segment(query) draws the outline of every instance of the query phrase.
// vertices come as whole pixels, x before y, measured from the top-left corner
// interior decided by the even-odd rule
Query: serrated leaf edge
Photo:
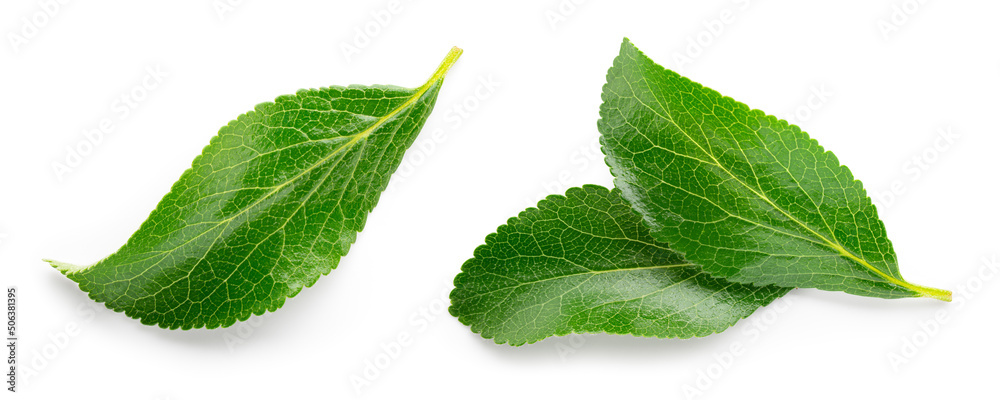
[[[884,279],[888,283],[898,286],[913,292],[919,297],[927,297],[949,302],[953,299],[950,291],[914,284],[891,276],[873,266],[862,258],[847,250],[836,241],[832,241],[814,230],[775,204],[766,196],[756,191],[725,168],[713,157],[717,167],[729,174],[732,178],[746,187],[777,210],[825,242],[824,244],[837,251],[841,256],[852,260]],[[626,37],[623,42],[654,64],[668,73],[692,83],[696,88],[708,90],[731,102],[750,114],[756,116],[763,116],[767,121],[790,129],[793,134],[803,135],[814,144],[825,154],[831,156],[834,161],[849,174],[853,184],[857,185],[867,201],[866,207],[875,208],[862,182],[858,180],[846,165],[841,164],[835,154],[826,149],[799,127],[784,120],[768,114],[758,109],[752,109],[747,105],[679,74],[662,66],[647,56]],[[605,156],[605,163],[609,168],[616,182],[619,178],[608,161],[608,155],[605,149],[604,137],[602,133],[600,140],[602,152]],[[710,271],[706,272],[718,278],[733,280],[729,277],[718,276]],[[877,222],[884,232],[885,230],[884,222],[878,219]],[[768,286],[750,282],[737,281],[741,283],[748,283],[757,286]],[[602,85],[602,98],[608,84]],[[668,119],[683,132],[679,125],[670,118]],[[652,228],[644,217],[643,222],[648,228]],[[614,64],[606,75],[610,77]],[[887,236],[886,240],[891,244],[891,240]],[[602,100],[602,109],[605,104]],[[674,251],[684,253],[679,250]]]
[[[353,135],[352,139],[296,176],[290,178],[260,199],[226,220],[220,221],[217,225],[230,221],[288,184],[327,161],[347,147],[355,144],[387,121],[412,105],[424,95],[430,87],[442,81],[464,50],[457,47],[453,47],[430,78],[411,95],[409,99],[386,115],[375,121],[371,127]],[[293,298],[304,288],[310,287],[318,281],[319,277],[328,275],[337,265],[332,265],[307,283],[294,289],[283,298],[272,304],[265,304],[245,315],[239,315],[225,320],[217,326],[210,326],[206,324],[185,326],[181,324],[169,325],[145,316],[141,316],[122,308],[113,308],[90,292],[84,289],[81,283],[74,281],[80,290],[84,292],[94,301],[117,313],[123,313],[130,318],[139,320],[143,325],[152,326],[173,330],[178,328],[182,330],[205,328],[211,329],[228,327],[247,320],[253,316],[259,316],[267,312],[273,312],[282,307],[287,299]],[[42,259],[67,277],[85,270],[101,262],[83,266],[47,259]],[[239,116],[219,129],[232,128],[242,119],[248,118],[253,114],[262,112],[262,107],[273,105],[279,99],[287,95],[281,95],[271,102],[259,103],[250,111]],[[193,160],[190,167],[181,176],[193,170],[199,159],[203,157],[206,150],[217,143],[221,138],[218,132]],[[350,243],[346,243],[345,255],[349,252],[359,231],[352,232]],[[334,85],[326,88],[347,89],[354,87],[363,87],[363,85],[338,86]],[[167,194],[179,189],[179,179]],[[398,87],[390,85],[373,85],[373,86]],[[110,255],[112,255],[123,249],[124,245]],[[157,207],[150,212],[150,216],[159,208]]]
[[[687,335],[665,335],[608,332],[601,330],[579,330],[575,329],[559,330],[555,333],[536,340],[516,341],[508,339],[501,339],[487,333],[485,327],[480,324],[474,324],[468,316],[458,315],[453,303],[449,308],[449,313],[458,319],[460,323],[469,327],[471,331],[485,339],[490,339],[497,344],[504,344],[517,347],[527,344],[532,344],[553,337],[562,337],[571,334],[605,334],[613,336],[627,336],[666,339],[691,339],[697,337],[704,337],[723,332],[754,313],[749,314],[733,321],[733,323],[719,329],[699,335],[695,334]],[[609,189],[603,186],[591,184],[586,184],[581,187],[574,187],[567,190],[565,194],[552,194],[539,201],[536,206],[527,208],[514,217],[509,218],[505,224],[501,225],[492,233],[486,236],[484,243],[476,248],[473,252],[473,257],[464,262],[461,268],[461,272],[456,276],[453,282],[455,286],[449,297],[453,301],[459,285],[466,275],[468,269],[476,266],[480,263],[479,256],[480,251],[489,247],[499,234],[500,229],[516,223],[547,206],[551,203],[568,199],[572,192],[591,190],[601,190],[609,192],[617,189]],[[787,294],[792,288],[784,288],[788,290],[783,294],[762,305],[761,308],[765,307],[775,300]],[[663,268],[697,265],[692,263],[688,263],[680,265],[659,266],[654,268]],[[753,285],[761,287],[772,286],[774,285]],[[655,269],[652,267],[645,267],[641,269]],[[618,272],[618,269],[604,272]]]

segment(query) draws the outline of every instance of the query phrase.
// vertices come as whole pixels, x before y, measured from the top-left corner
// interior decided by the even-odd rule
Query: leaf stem
[[[920,297],[927,297],[948,302],[952,302],[952,293],[951,291],[907,283],[910,287],[909,288],[922,295]]]
[[[439,67],[426,83],[423,85],[426,87],[442,80],[450,69],[463,53],[463,50],[457,47],[453,47],[442,62]]]
[[[950,291],[913,284],[904,280],[898,279],[889,275],[873,266],[865,260],[848,251],[843,247],[838,244],[832,246],[840,252],[842,256],[853,260],[869,269],[887,280],[889,283],[897,285],[912,291],[920,295],[919,297],[928,297],[948,302],[952,301],[952,294]]]

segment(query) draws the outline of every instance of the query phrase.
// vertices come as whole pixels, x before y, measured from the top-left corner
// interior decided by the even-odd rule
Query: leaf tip
[[[89,266],[81,266],[47,259],[41,260],[49,264],[54,268],[64,275],[72,274],[80,271],[89,268]]]

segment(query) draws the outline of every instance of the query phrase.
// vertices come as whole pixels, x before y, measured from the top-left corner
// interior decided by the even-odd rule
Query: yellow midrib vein
[[[454,46],[432,76],[409,97],[406,101],[375,121],[372,125],[363,131],[352,135],[350,140],[334,150],[329,154],[294,176],[286,180],[258,199],[229,217],[219,221],[203,232],[176,246],[173,250],[184,246],[218,227],[235,219],[277,193],[282,189],[325,163],[346,149],[353,146],[360,141],[365,138],[388,121],[413,105],[435,84],[443,80],[448,71],[461,55],[462,50]],[[81,272],[101,262],[85,266],[80,266],[44,259],[65,274]]]
[[[916,285],[903,281],[892,276],[871,265],[868,261],[854,254],[845,248],[836,241],[830,239],[816,231],[806,224],[776,204],[768,197],[759,191],[754,189],[741,179],[736,176],[728,169],[723,166],[713,155],[709,153],[690,137],[687,132],[678,125],[671,117],[669,121],[681,131],[684,135],[710,158],[715,166],[726,173],[734,180],[738,182],[763,201],[817,238],[823,241],[827,246],[836,251],[842,256],[852,260],[858,263],[883,278],[888,282],[921,294],[935,296],[926,292],[928,288]]]
[[[653,96],[663,110],[664,115],[639,99],[631,83],[625,80],[632,92],[633,96],[639,103],[676,127],[686,138],[711,159],[713,164],[749,190],[756,196],[819,239],[823,241],[827,246],[836,251],[842,256],[854,261],[885,279],[889,283],[902,287],[925,296],[951,302],[951,295],[949,291],[917,285],[898,279],[878,269],[865,260],[849,251],[837,242],[817,232],[803,222],[793,216],[775,203],[765,195],[753,188],[722,165],[716,158],[689,135],[687,131],[674,120],[665,105],[661,103],[657,97]],[[650,86],[652,93],[652,88],[647,79],[646,84]]]

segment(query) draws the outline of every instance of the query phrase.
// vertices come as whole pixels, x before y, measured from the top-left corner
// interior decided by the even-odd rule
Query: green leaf
[[[94,299],[145,324],[169,328],[223,327],[281,307],[287,299],[332,270],[348,251],[408,148],[429,116],[446,73],[462,52],[454,47],[428,82],[416,89],[388,86],[353,86],[305,90],[264,103],[223,127],[123,247],[95,265],[80,266],[48,261]]]
[[[456,277],[450,312],[475,332],[498,343],[517,345],[535,342],[553,335],[600,332],[645,336],[687,338],[719,332],[791,290],[786,288],[744,285],[714,278],[653,238],[617,190],[611,191],[599,186],[588,185],[567,191],[566,196],[552,195],[497,229],[462,267],[462,272]]]
[[[607,76],[599,125],[602,144],[618,188],[651,229],[654,238],[683,253],[687,259],[702,265],[710,274],[736,282],[822,289],[883,298],[930,297],[950,301],[951,292],[910,284],[903,279],[884,226],[860,182],[835,157],[798,128],[702,86],[654,63],[626,39]]]

